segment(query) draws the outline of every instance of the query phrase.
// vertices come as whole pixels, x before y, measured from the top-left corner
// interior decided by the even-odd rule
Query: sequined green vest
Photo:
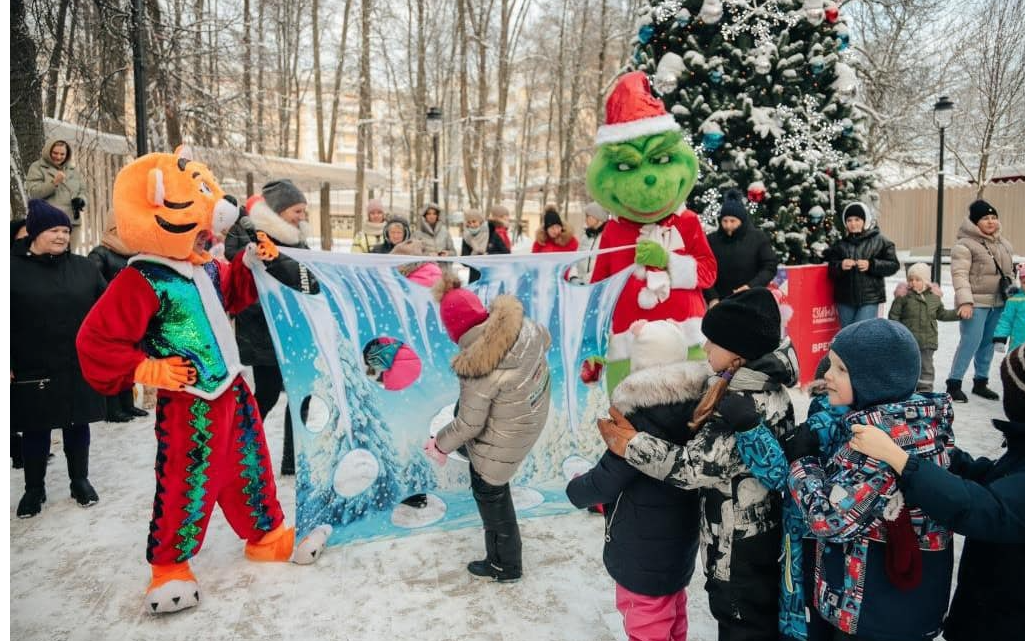
[[[167,265],[137,259],[131,263],[150,284],[159,302],[159,308],[151,320],[142,343],[143,350],[152,357],[159,358],[178,356],[189,359],[197,369],[197,382],[190,387],[210,395],[222,387],[230,373],[196,283]]]

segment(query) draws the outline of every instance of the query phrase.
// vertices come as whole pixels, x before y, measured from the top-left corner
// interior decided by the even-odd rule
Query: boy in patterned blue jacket
[[[809,424],[805,424],[782,438],[783,451],[789,464],[788,488],[816,540],[815,567],[809,635],[812,640],[834,638],[838,631],[848,638],[876,641],[909,641],[930,639],[938,635],[948,602],[953,561],[951,531],[916,508],[905,506],[895,471],[889,465],[842,445],[824,462],[817,457],[823,446]],[[835,337],[829,355],[831,365],[825,376],[831,406],[848,405],[852,408],[836,427],[836,439],[849,440],[859,425],[883,430],[906,451],[946,469],[953,444],[951,400],[944,394],[914,393],[920,370],[920,355],[913,335],[899,323],[874,318],[848,326]]]

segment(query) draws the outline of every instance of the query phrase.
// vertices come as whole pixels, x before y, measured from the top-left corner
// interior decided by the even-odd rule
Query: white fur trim
[[[332,526],[323,524],[316,527],[305,537],[301,540],[294,551],[291,562],[301,565],[313,564],[319,557],[325,546],[327,541],[333,530]]]
[[[645,265],[635,264],[633,273],[633,277],[642,280],[646,280],[647,268]]]
[[[670,277],[672,287],[676,289],[694,289],[697,285],[697,263],[695,258],[690,255],[682,255],[674,253],[670,253],[667,269]]]
[[[638,294],[638,305],[643,309],[652,309],[657,305],[668,300],[670,293],[670,277],[665,271],[657,270],[647,270],[646,275],[646,287],[640,290]]]
[[[278,242],[287,245],[296,245],[304,240],[301,228],[288,223],[276,213],[265,203],[265,202],[259,201],[248,215],[258,231],[263,231]]]
[[[610,337],[606,358],[611,361],[616,361],[629,359],[633,348],[634,334],[628,329]],[[686,345],[691,346],[699,346],[704,343],[705,338],[701,331],[701,317],[694,317],[683,321],[678,321],[670,319],[665,319],[675,324],[682,334]]]
[[[146,593],[146,610],[151,614],[158,614],[174,612],[199,605],[199,591],[198,584],[194,581],[172,580]]]
[[[174,269],[177,273],[186,278],[192,280],[194,274],[193,265],[189,262],[152,254],[140,253],[128,259],[128,264],[132,264],[138,261],[152,262],[161,264]]]
[[[680,127],[673,116],[669,114],[651,117],[615,124],[605,124],[600,126],[597,133],[595,143],[596,145],[623,142],[636,138],[671,131],[679,131]]]
[[[898,517],[905,504],[905,501],[902,492],[898,490],[891,496],[883,510],[883,518],[887,521],[895,521]]]
[[[619,411],[627,414],[638,408],[694,400],[702,397],[709,378],[714,375],[706,361],[682,361],[676,363],[655,367],[632,373],[623,379],[612,393],[611,402]]]

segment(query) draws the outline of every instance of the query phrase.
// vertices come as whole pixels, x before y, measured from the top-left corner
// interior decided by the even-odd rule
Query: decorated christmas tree
[[[654,90],[684,129],[701,161],[701,172],[688,204],[707,222],[715,224],[723,190],[732,186],[747,194],[752,218],[769,234],[784,264],[821,263],[823,250],[839,236],[837,214],[847,202],[867,199],[874,186],[872,169],[863,163],[864,138],[855,107],[856,81],[852,68],[843,61],[849,46],[848,24],[835,3],[815,0],[653,0],[639,11],[632,67],[649,73]]]

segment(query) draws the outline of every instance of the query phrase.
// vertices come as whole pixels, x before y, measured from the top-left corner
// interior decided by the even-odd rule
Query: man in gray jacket
[[[475,294],[459,287],[459,278],[449,272],[437,284],[435,292],[441,303],[441,318],[451,339],[459,344],[459,352],[451,364],[460,381],[460,396],[455,419],[425,444],[426,454],[443,466],[448,453],[464,446],[470,461],[471,489],[484,525],[486,558],[467,565],[471,574],[506,582],[518,580],[522,574],[521,543],[509,482],[537,440],[547,421],[550,399],[550,382],[546,353],[550,345],[550,335],[545,328],[524,317],[522,304],[510,295],[497,296],[487,311]]]

